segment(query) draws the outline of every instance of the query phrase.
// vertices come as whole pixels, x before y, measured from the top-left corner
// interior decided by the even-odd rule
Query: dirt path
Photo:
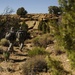
[[[4,61],[2,53],[0,55],[1,58],[0,61],[1,59],[0,64],[0,75],[22,75],[22,71],[21,68],[23,64],[26,60],[26,59],[30,58],[27,56],[27,51],[25,47],[24,46],[23,52],[20,52],[18,47],[13,48],[15,49],[15,54],[11,54],[10,57],[9,61],[5,62],[7,61]],[[3,50],[7,49],[7,47],[3,47],[2,46]],[[27,46],[26,45],[26,47],[27,47]],[[29,46],[28,47],[29,49]]]

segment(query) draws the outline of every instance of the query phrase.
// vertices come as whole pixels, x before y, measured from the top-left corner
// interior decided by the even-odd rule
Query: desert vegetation
[[[5,75],[5,73],[9,75],[75,75],[75,40],[75,21],[74,23],[75,16],[75,11],[74,9],[75,5],[75,1],[67,0],[69,1],[63,0],[59,0],[60,7],[53,6],[49,6],[49,13],[47,14],[28,14],[28,12],[22,7],[18,9],[15,15],[8,14],[0,15],[0,50],[0,74]],[[15,29],[16,32],[20,26],[22,26],[24,30],[25,30],[29,32],[27,34],[28,36],[24,44],[23,52],[21,52],[19,51],[19,47],[18,40],[16,39],[14,47],[15,52],[14,54],[10,54],[9,59],[6,63],[4,60],[4,53],[7,49],[9,44],[9,41],[5,39],[5,36],[6,32],[9,32],[9,30],[12,25]],[[32,26],[33,25],[36,20],[36,26],[35,24],[34,28],[29,31],[28,30],[28,28]],[[60,15],[59,13],[60,11]],[[23,12],[25,13],[22,13]]]

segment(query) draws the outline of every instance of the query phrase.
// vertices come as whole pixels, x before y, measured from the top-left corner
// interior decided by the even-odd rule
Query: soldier
[[[17,32],[17,37],[19,41],[20,49],[21,52],[24,45],[24,42],[26,38],[26,31],[22,30],[22,28],[21,26]]]
[[[13,52],[14,52],[14,47],[13,49],[14,43],[16,40],[16,32],[14,31],[14,27],[11,27],[10,31],[8,33],[7,32],[5,37],[8,41],[9,39],[9,44],[8,51]]]
[[[35,26],[36,22],[34,22],[33,26],[29,28],[27,26],[27,30],[23,30],[21,26],[17,32],[17,37],[19,41],[20,49],[21,53],[24,45],[24,41],[29,38],[29,35],[27,31],[31,29]]]

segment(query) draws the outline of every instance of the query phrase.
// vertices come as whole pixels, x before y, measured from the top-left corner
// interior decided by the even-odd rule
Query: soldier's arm
[[[6,32],[5,37],[10,33],[8,32]]]

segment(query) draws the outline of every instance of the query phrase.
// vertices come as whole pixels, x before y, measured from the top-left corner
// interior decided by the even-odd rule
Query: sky
[[[13,13],[15,14],[18,8],[23,7],[25,8],[25,11],[26,9],[28,13],[48,13],[48,7],[51,6],[58,6],[59,4],[58,5],[58,0],[0,0],[0,14],[2,14],[6,8],[14,9],[13,10],[14,12]]]

